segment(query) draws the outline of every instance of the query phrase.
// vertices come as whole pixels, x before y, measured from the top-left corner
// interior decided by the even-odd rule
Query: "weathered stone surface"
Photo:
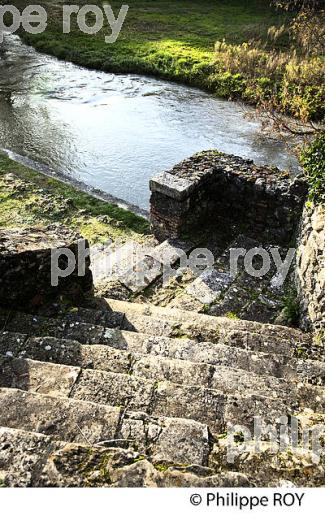
[[[163,267],[161,263],[150,255],[145,256],[135,265],[123,276],[123,284],[130,290],[134,293],[138,293],[142,291],[152,284],[158,277],[162,275]]]
[[[182,240],[175,240],[169,239],[160,244],[152,250],[151,256],[163,264],[173,266],[183,255],[188,253],[194,246],[191,242],[186,242]]]
[[[319,487],[324,485],[325,479],[325,470],[324,463],[314,459],[312,452],[299,448],[293,450],[289,448],[280,452],[278,446],[275,447],[268,442],[260,442],[259,447],[259,451],[256,450],[256,442],[246,443],[245,448],[240,443],[236,446],[232,445],[232,454],[235,460],[231,464],[227,462],[227,454],[229,457],[229,449],[227,445],[227,439],[218,441],[220,446],[216,445],[210,457],[210,464],[214,471],[226,471],[230,469],[236,472],[244,471],[250,476],[250,480],[258,487],[262,487],[266,485],[270,487],[276,487],[283,486],[286,481],[286,486],[304,486],[311,487],[315,486]]]
[[[27,339],[27,334],[13,333],[4,331],[0,333],[0,353],[6,355],[6,354],[10,356],[11,354],[15,356],[17,352],[19,352],[23,347]]]
[[[83,345],[74,341],[43,337],[45,338],[32,338],[24,344],[13,347],[11,351],[7,351],[7,346],[0,343],[0,354],[15,357],[60,364],[77,366],[82,368],[127,374],[155,381],[165,380],[177,384],[188,386],[199,386],[214,389],[233,394],[241,392],[249,392],[252,388],[260,394],[280,397],[290,391],[288,383],[283,378],[314,384],[323,385],[325,377],[325,364],[317,361],[287,360],[265,354],[249,352],[230,347],[171,340],[164,338],[162,344],[157,337],[153,343],[147,342],[148,350],[143,355],[136,351],[98,345]]]
[[[155,461],[182,464],[196,464],[201,465],[207,462],[209,450],[208,429],[206,425],[184,419],[160,418],[154,418],[142,413],[128,412],[122,412],[119,408],[102,405],[91,402],[78,401],[71,399],[56,398],[24,392],[14,389],[0,389],[0,419],[1,425],[10,428],[40,433],[47,435],[58,441],[73,442],[104,447],[134,447],[143,454],[150,455]]]
[[[177,240],[167,240],[161,244],[145,254],[139,255],[137,260],[134,264],[129,266],[129,268],[119,280],[131,291],[134,293],[139,293],[147,288],[161,276],[164,271],[164,267],[171,267],[191,249],[192,244]]]
[[[192,184],[191,180],[183,179],[170,174],[167,172],[163,172],[154,178],[150,180],[150,189],[171,197],[177,200],[184,200],[192,189]]]
[[[216,366],[221,366],[245,370],[261,375],[272,375],[276,377],[294,377],[294,370],[292,364],[286,359],[280,356],[258,352],[251,351],[221,344],[217,345],[212,343],[195,343],[173,344],[162,344],[158,341],[151,341],[148,347],[149,353],[172,358],[178,358],[196,363],[203,363]]]
[[[31,434],[18,430],[14,430],[0,427],[0,470],[1,480],[4,486],[9,487],[30,487],[37,486],[40,474],[49,457],[57,450],[63,447],[63,444],[54,441],[50,438],[43,435],[39,435],[35,433]]]
[[[234,464],[227,463],[227,440],[219,441],[209,458],[211,469],[198,465],[179,466],[175,465],[154,465],[147,459],[139,457],[139,453],[129,450],[106,448],[95,448],[73,444],[64,445],[43,435],[4,428],[0,428],[0,465],[1,477],[5,486],[18,487],[34,486],[39,487],[192,487],[212,487],[281,486],[285,483],[296,486],[322,486],[324,482],[324,465],[313,460],[310,453],[300,449],[275,453],[268,442],[261,443],[261,452],[256,453],[254,444],[248,444],[245,450],[238,444],[238,450],[234,447]]]
[[[92,248],[91,253],[92,269],[95,283],[97,283],[104,279],[113,278],[118,279],[122,278],[140,259],[151,251],[151,248],[148,248],[132,240],[131,240],[121,245],[112,243],[99,249]]]
[[[149,412],[151,402],[154,390],[154,384],[153,382],[123,374],[119,374],[111,372],[104,372],[89,370],[83,370],[71,393],[71,398],[95,402],[115,406],[119,406],[137,411]]]
[[[104,339],[105,328],[101,326],[97,325],[93,325],[85,323],[75,322],[66,323],[66,327],[64,329],[63,336],[68,339],[79,341],[82,341],[87,344],[96,344],[105,343]]]
[[[161,336],[178,337],[186,337],[200,341],[223,342],[225,338],[235,332],[240,334],[245,345],[249,348],[248,334],[258,334],[260,340],[259,344],[261,350],[268,350],[272,342],[274,348],[278,346],[279,351],[290,344],[296,348],[303,344],[310,344],[310,336],[300,331],[285,327],[231,319],[223,317],[210,316],[175,308],[158,307],[153,305],[125,302],[114,300],[107,300],[107,310],[114,313],[123,313],[124,319],[122,326],[126,330],[135,330],[139,332]],[[267,343],[266,348],[263,343]]]
[[[210,449],[209,444],[209,436],[207,427],[197,422],[181,419],[171,419],[169,418],[164,420],[164,427],[157,440],[154,444],[151,451],[153,460],[157,461],[172,462],[182,464],[191,464],[206,465]]]
[[[48,435],[52,438],[59,441],[93,444],[114,439],[118,428],[120,413],[120,409],[83,402],[78,402],[71,399],[54,398],[40,394],[35,394],[10,388],[0,390],[0,424],[9,428],[22,429]]]
[[[89,266],[89,256],[85,261],[85,273],[82,277],[78,275],[78,242],[82,240],[82,237],[62,227],[49,226],[45,229],[35,228],[22,230],[0,229],[0,300],[2,305],[9,305],[14,308],[26,308],[26,306],[35,307],[64,292],[72,299],[81,301],[85,294],[92,289],[92,276]],[[51,256],[53,251],[64,248],[72,252],[76,261],[76,265],[72,273],[68,277],[60,278],[57,288],[52,282],[51,276],[52,270]],[[67,257],[63,255],[57,260],[59,269],[65,270],[67,266]],[[85,249],[89,244],[85,242]]]
[[[48,337],[42,338],[31,338],[23,349],[16,349],[14,353],[15,357],[27,357],[41,361],[45,361],[55,363],[99,370],[130,373],[131,365],[131,358],[129,352],[116,348],[112,348],[105,345],[83,345],[78,342],[71,340],[64,340]],[[0,344],[0,353],[4,353],[2,350]]]
[[[301,359],[297,361],[295,367],[298,375],[301,380],[308,383],[316,385],[325,386],[325,362],[316,361],[308,359]]]
[[[191,295],[202,303],[205,304],[211,304],[229,287],[233,280],[233,278],[229,273],[219,272],[214,269],[210,269],[205,271],[190,285],[186,289],[187,293]]]
[[[297,401],[300,410],[308,409],[316,413],[324,414],[325,410],[325,391],[324,387],[322,387],[300,383],[297,386]]]
[[[166,380],[177,384],[191,386],[200,386],[209,387],[211,383],[211,379],[213,374],[213,367],[205,364],[197,364],[181,360],[164,358],[156,356],[136,356],[132,364],[132,373],[137,376],[158,381]]]
[[[205,423],[208,425],[212,432],[217,433],[223,432],[224,410],[226,398],[223,394],[209,389],[198,387],[184,387],[163,381],[157,383],[152,410],[152,414],[161,415],[165,415],[171,417],[182,417]]]
[[[257,417],[261,419],[267,424],[275,426],[278,422],[281,416],[285,416],[292,415],[295,408],[296,402],[292,403],[292,396],[285,401],[280,399],[257,395],[252,394],[248,396],[229,396],[226,404],[224,417],[226,425],[242,425],[251,429],[252,431],[254,424],[254,418]]]
[[[0,387],[10,387],[60,397],[68,397],[74,384],[80,373],[80,368],[76,367],[70,367],[62,365],[57,365],[24,359],[11,358],[10,356],[0,356]]]
[[[211,383],[211,388],[222,391],[226,394],[237,394],[248,393],[253,390],[260,395],[281,399],[288,394],[292,390],[290,386],[287,382],[268,375],[256,376],[255,373],[244,370],[222,366],[217,366],[215,369]]]
[[[324,255],[325,245],[325,210],[321,205],[310,208],[305,208],[300,225],[300,232],[298,243],[295,278],[301,307],[301,325],[304,329],[311,330],[315,336],[315,341],[325,346],[324,334],[325,328],[325,259]]]

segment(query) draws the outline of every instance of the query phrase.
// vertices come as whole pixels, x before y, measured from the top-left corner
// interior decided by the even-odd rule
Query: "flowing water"
[[[88,70],[41,54],[21,43],[19,37],[8,35],[0,46],[0,148],[11,151],[11,156],[53,175],[61,175],[73,182],[79,182],[145,209],[149,203],[149,178],[196,152],[211,148],[253,159],[256,163],[273,165],[294,172],[298,170],[297,160],[281,141],[267,137],[262,133],[261,123],[246,116],[253,113],[252,109],[244,108],[237,103],[222,100],[196,89],[157,79],[131,74],[118,75]]]

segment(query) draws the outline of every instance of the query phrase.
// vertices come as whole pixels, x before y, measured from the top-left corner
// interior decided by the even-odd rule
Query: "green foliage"
[[[308,179],[309,187],[309,196],[311,201],[320,204],[325,204],[325,129],[324,129],[318,133],[315,139],[310,146],[304,149],[301,155],[301,162],[305,170]]]
[[[214,75],[218,80],[219,85],[225,86],[224,91],[216,89],[218,95],[225,95],[225,91],[232,92],[234,96],[242,98],[247,101],[290,114],[304,121],[324,119],[325,113],[325,90],[323,82],[324,59],[320,56],[302,57],[288,51],[268,50],[253,42],[236,45],[231,45],[224,41],[216,43],[215,50],[215,67],[223,70],[224,78],[220,73]]]
[[[293,288],[291,288],[284,297],[283,300],[284,307],[283,311],[288,325],[293,326],[299,326],[300,311],[299,302],[296,290]]]
[[[229,319],[235,320],[239,320],[240,319],[238,315],[234,312],[227,312],[225,316],[226,317]]]

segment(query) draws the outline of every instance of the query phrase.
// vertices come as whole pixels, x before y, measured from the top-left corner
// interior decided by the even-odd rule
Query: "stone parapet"
[[[229,226],[234,223],[240,226],[252,236],[260,238],[264,236],[281,244],[289,241],[300,218],[307,191],[306,183],[301,178],[291,179],[287,173],[274,168],[256,166],[252,161],[210,150],[195,155],[177,165],[169,171],[161,173],[150,181],[151,197],[151,220],[153,232],[159,240],[186,235],[196,229],[205,229],[209,223],[214,226]]]

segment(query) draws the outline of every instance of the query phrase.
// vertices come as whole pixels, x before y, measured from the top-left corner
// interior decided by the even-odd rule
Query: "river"
[[[90,70],[41,54],[23,44],[17,36],[6,34],[4,43],[0,45],[0,148],[11,152],[11,156],[55,176],[63,176],[73,183],[77,181],[144,209],[149,206],[149,178],[196,152],[211,148],[253,159],[258,164],[274,165],[295,173],[299,167],[296,158],[280,140],[263,135],[260,122],[252,119],[253,109],[244,107],[237,103],[223,100],[197,89],[158,79],[131,74],[112,74]]]

